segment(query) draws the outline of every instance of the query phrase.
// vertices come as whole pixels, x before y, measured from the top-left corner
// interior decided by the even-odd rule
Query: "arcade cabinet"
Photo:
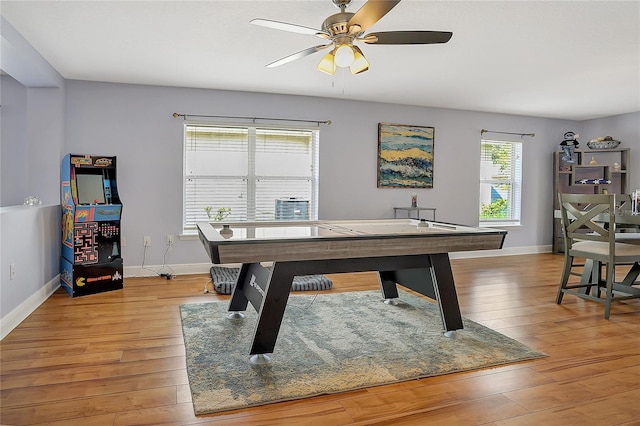
[[[61,286],[73,297],[119,289],[123,289],[123,261],[121,255],[120,223],[122,208],[117,189],[116,172],[116,157],[69,154],[63,159],[61,175],[62,240],[61,273]]]

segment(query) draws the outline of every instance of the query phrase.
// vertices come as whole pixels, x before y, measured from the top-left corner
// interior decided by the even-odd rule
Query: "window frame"
[[[478,216],[479,226],[489,227],[510,226],[521,226],[522,222],[522,193],[523,171],[523,151],[524,146],[522,141],[508,140],[500,140],[485,138],[481,138],[480,151],[479,208]],[[515,161],[510,162],[510,171],[508,179],[484,178],[486,169],[483,167],[484,157],[484,144],[505,145],[510,146],[511,154]],[[496,218],[494,219],[482,217],[483,198],[483,191],[482,186],[488,184],[504,184],[506,183],[510,186],[507,211],[510,212],[510,216],[506,218]]]
[[[204,127],[245,129],[248,133],[247,172],[246,176],[242,174],[235,176],[217,175],[209,175],[210,178],[224,178],[228,179],[235,178],[246,179],[247,197],[247,218],[253,218],[249,220],[224,220],[224,223],[235,223],[260,222],[269,223],[282,221],[274,220],[256,220],[256,212],[249,213],[249,206],[256,208],[257,183],[261,178],[264,180],[277,179],[279,175],[256,175],[257,166],[255,162],[258,143],[256,137],[257,129],[280,131],[312,131],[310,152],[311,158],[311,168],[310,175],[306,177],[286,177],[285,180],[299,181],[308,180],[311,185],[311,193],[309,201],[309,220],[318,220],[319,182],[319,142],[320,136],[319,125],[298,126],[294,125],[230,123],[223,122],[184,121],[183,126],[183,150],[182,191],[183,198],[182,221],[182,235],[197,235],[197,224],[200,220],[196,219],[191,227],[188,221],[187,211],[189,203],[193,201],[188,197],[187,188],[187,182],[195,177],[187,173],[188,169],[187,156],[189,140],[188,135],[188,129],[192,127]],[[205,216],[204,220],[208,220]]]

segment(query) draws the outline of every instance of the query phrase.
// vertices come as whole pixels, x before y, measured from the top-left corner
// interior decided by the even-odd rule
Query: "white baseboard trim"
[[[208,263],[198,263],[196,264],[156,265],[144,266],[132,266],[124,267],[124,277],[150,277],[157,276],[168,273],[172,275],[208,274],[212,264]],[[511,247],[498,250],[485,250],[458,252],[450,253],[450,259],[456,259],[505,256],[545,253],[552,252],[552,245],[545,245],[543,246]],[[228,264],[229,267],[240,267],[240,264]]]
[[[485,257],[507,256],[546,253],[552,253],[552,245],[545,245],[543,246],[510,247],[497,250],[490,250],[470,251],[450,253],[450,258],[453,259],[480,258]]]
[[[145,265],[144,267],[140,266],[124,266],[124,278],[137,277],[152,277],[159,276],[163,274],[179,275],[200,274],[204,274],[208,273],[212,265],[211,263],[199,263],[195,264],[185,264],[163,265]]]
[[[25,319],[33,312],[57,290],[60,286],[60,277],[58,273],[56,276],[1,319],[0,320],[0,339],[3,339]]]

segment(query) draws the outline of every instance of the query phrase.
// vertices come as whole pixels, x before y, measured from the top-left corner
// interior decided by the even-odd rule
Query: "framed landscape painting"
[[[434,128],[430,127],[384,123],[379,123],[378,170],[378,188],[433,188],[434,135]]]

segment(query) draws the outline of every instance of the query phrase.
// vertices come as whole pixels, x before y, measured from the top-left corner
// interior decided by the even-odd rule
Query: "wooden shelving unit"
[[[576,149],[572,157],[573,162],[565,161],[565,151],[558,151],[554,153],[554,178],[553,203],[554,209],[553,232],[553,253],[564,252],[564,244],[560,219],[558,193],[573,193],[596,194],[600,193],[619,194],[630,194],[629,181],[629,148],[617,148],[600,150],[584,149]]]

